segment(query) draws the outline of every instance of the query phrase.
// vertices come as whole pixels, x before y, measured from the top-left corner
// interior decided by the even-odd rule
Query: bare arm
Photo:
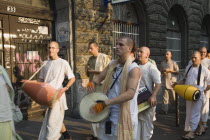
[[[70,78],[66,86],[65,86],[67,89],[72,86],[72,84],[76,81],[75,77],[71,77],[73,78]]]
[[[175,75],[179,74],[179,72],[174,70],[166,69],[164,70],[163,71],[163,72],[175,74]]]
[[[87,72],[90,73],[97,74],[99,74],[103,71],[97,71],[92,69],[88,69]]]
[[[170,71],[171,73],[176,75],[180,73],[177,71]]]
[[[126,91],[120,94],[118,97],[106,100],[105,99],[105,104],[107,105],[120,104],[132,99],[134,97],[135,93],[139,80],[141,73],[139,68],[134,68],[129,72],[128,79],[126,87]],[[125,80],[124,78],[123,80]]]
[[[95,83],[99,84],[104,80],[109,68],[109,65],[101,72],[100,73],[97,77],[96,75],[96,78],[93,79],[92,82]]]
[[[156,97],[161,87],[161,83],[155,83],[154,90],[153,88],[152,95],[148,100],[151,106],[155,106],[157,103]]]

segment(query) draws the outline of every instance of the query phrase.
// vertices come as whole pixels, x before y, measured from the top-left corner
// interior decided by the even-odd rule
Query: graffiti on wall
[[[61,22],[63,23],[58,23],[57,28],[57,38],[58,42],[64,42],[69,41],[69,31],[68,22]]]
[[[21,29],[17,28],[17,34],[19,38],[29,40],[30,43],[33,40],[38,40],[51,39],[51,34],[48,35],[48,27],[46,26],[36,26],[38,27],[30,28],[26,28],[26,27]]]

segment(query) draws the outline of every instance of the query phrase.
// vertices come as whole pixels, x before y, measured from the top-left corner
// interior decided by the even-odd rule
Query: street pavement
[[[155,127],[153,136],[150,140],[182,140],[181,136],[184,135],[184,130],[183,132],[184,127],[184,123],[185,113],[181,111],[180,116],[180,126],[176,128],[175,113],[173,114],[161,115],[157,113],[157,121],[154,122]],[[43,118],[44,117],[37,117],[39,118],[34,118],[29,120],[25,120],[16,124],[16,129],[23,139],[24,140],[37,140],[41,126]],[[91,134],[90,125],[89,123],[81,119],[76,119],[68,117],[65,117],[65,121],[64,122],[73,139],[74,140],[85,140],[85,137]],[[210,140],[210,128],[205,135],[201,136],[196,136],[195,140]],[[63,140],[63,138],[60,138],[60,140]],[[210,120],[208,123],[210,124]]]

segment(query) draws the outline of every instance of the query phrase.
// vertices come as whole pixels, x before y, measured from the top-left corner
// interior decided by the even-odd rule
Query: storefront
[[[16,82],[16,78],[21,75],[25,79],[29,78],[40,66],[41,62],[46,59],[47,44],[52,38],[52,29],[53,15],[52,11],[48,8],[44,8],[40,7],[36,4],[32,5],[26,5],[27,3],[22,4],[16,3],[7,2],[1,1],[0,8],[0,64],[4,66],[13,82],[14,83]]]

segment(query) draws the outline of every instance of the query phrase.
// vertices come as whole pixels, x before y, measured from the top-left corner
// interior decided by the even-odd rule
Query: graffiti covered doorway
[[[11,33],[13,36],[11,39],[11,44],[15,49],[11,53],[14,59],[14,61],[12,62],[14,74],[12,77],[14,83],[16,81],[18,76],[22,76],[24,79],[28,79],[32,74],[36,72],[41,65],[42,62],[48,58],[47,53],[48,43],[50,42],[52,34],[51,31],[52,30],[51,23],[52,22],[33,18],[20,17],[14,16],[10,16],[10,27]],[[34,79],[38,79],[37,75]]]

